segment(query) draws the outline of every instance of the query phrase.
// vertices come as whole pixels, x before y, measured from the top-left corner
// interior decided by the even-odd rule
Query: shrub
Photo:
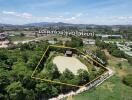
[[[127,85],[132,87],[132,74],[129,74],[123,78],[123,83]]]

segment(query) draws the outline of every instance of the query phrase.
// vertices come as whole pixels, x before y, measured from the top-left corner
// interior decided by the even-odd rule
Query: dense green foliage
[[[81,38],[74,36],[72,36],[71,39],[71,41],[66,41],[65,45],[71,47],[79,47],[83,46],[83,42]]]
[[[119,57],[124,58],[125,57],[125,53],[123,51],[119,50],[117,46],[114,44],[109,44],[107,48],[110,54],[111,54],[116,57]]]
[[[109,45],[104,42],[97,39],[95,42],[96,46],[100,47],[102,49],[108,48],[106,47]]]
[[[72,90],[76,90],[78,88],[73,87],[55,84],[46,83],[38,80],[31,79],[31,75],[41,57],[43,53],[46,49],[48,45],[48,43],[44,41],[39,41],[41,42],[33,42],[24,44],[20,44],[12,46],[6,49],[0,49],[0,99],[5,100],[5,99],[16,100],[36,100],[34,99],[42,100],[40,99],[46,100],[49,98],[56,96],[61,93],[66,93]],[[89,81],[89,76],[87,72],[82,70],[78,71],[78,75],[75,76],[71,71],[67,69],[61,74],[60,73],[55,65],[50,61],[52,58],[53,57],[49,58],[47,62],[48,62],[46,66],[45,65],[46,70],[40,74],[39,73],[40,77],[44,75],[48,79],[59,81],[66,82],[70,84],[83,84]],[[44,65],[39,64],[42,66]]]
[[[97,49],[96,52],[96,56],[102,60],[104,62],[99,62],[103,64],[103,65],[107,65],[108,61],[107,63],[107,58],[103,50],[102,52],[100,49]],[[97,60],[97,59],[96,58],[96,60]]]
[[[12,100],[35,100],[35,99],[38,95],[37,96],[37,92],[35,89],[38,83],[39,84],[41,83],[35,80],[31,79],[31,74],[37,64],[43,53],[43,49],[44,51],[47,47],[47,43],[45,42],[31,42],[33,43],[25,44],[20,44],[16,46],[12,47],[10,47],[7,49],[0,49],[0,99],[5,100],[9,99]]]
[[[127,55],[116,46],[115,44],[111,43],[106,43],[102,41],[97,40],[96,42],[96,46],[97,46],[102,49],[107,49],[108,50],[110,54],[116,57],[123,58],[127,59],[130,64],[132,64],[132,57],[131,57]]]

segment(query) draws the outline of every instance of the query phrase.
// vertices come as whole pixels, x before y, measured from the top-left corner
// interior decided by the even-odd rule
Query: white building
[[[95,44],[95,40],[93,39],[83,39],[83,43],[87,45],[90,44],[90,45],[94,45]]]
[[[116,38],[121,38],[119,39],[123,38],[122,35],[113,35],[101,34],[96,34],[97,37],[101,37],[103,39]]]

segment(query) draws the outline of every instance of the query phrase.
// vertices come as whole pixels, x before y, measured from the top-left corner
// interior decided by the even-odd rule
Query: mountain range
[[[20,25],[6,24],[0,23],[0,27],[39,27],[52,26],[72,26],[85,27],[89,27],[93,28],[96,27],[109,27],[107,26],[114,27],[112,26],[118,27],[120,27],[124,26],[122,27],[126,26],[124,27],[132,26],[132,25],[102,25],[88,24],[75,24],[60,22],[40,22],[38,23],[31,23]]]

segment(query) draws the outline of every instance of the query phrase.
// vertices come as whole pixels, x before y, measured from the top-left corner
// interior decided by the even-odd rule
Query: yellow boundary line
[[[34,77],[34,75],[37,69],[40,64],[46,53],[49,49],[50,47],[61,48],[73,49],[76,50],[82,54],[85,55],[84,53],[79,50],[75,48],[68,47],[55,45],[49,45],[42,56],[35,69],[31,75],[31,78],[34,79],[48,82],[53,83],[64,85],[75,87],[79,87],[80,88],[85,86],[89,84],[97,79],[103,75],[105,73],[103,73],[91,81],[83,85],[75,85],[61,82],[54,81],[46,79],[38,78],[39,77]],[[108,71],[103,65],[98,62],[88,55],[85,56],[90,59],[91,59],[91,60],[96,62],[97,63],[106,70]]]
[[[32,74],[31,77],[34,77],[32,76],[36,73],[35,72],[40,64],[43,58],[48,50],[50,46],[48,46],[46,50],[42,56],[40,60]]]

